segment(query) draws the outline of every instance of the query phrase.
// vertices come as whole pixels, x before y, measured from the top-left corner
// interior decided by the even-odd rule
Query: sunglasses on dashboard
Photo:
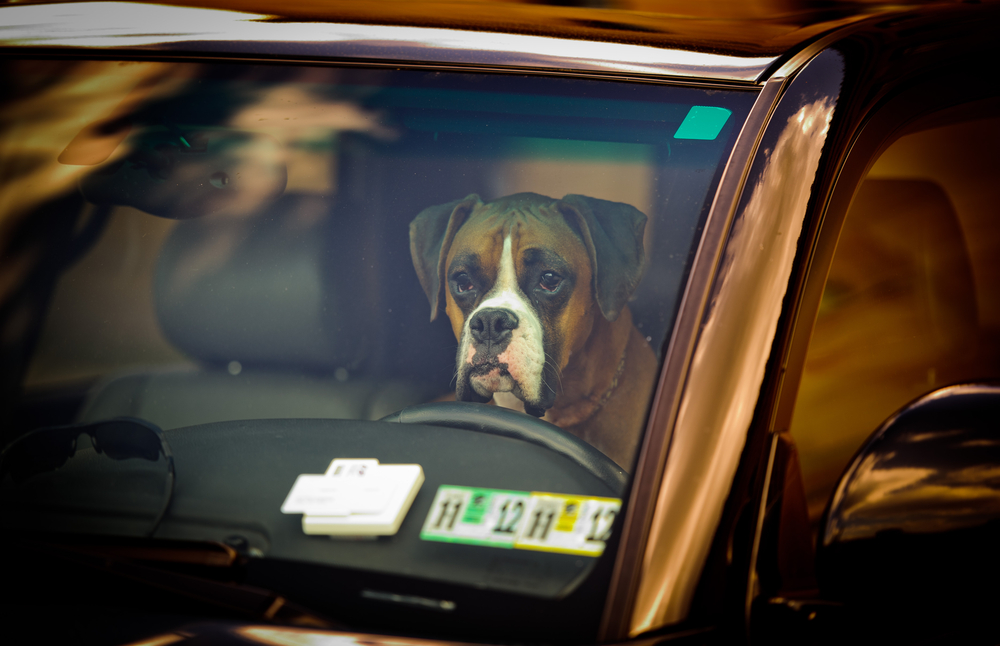
[[[0,483],[9,475],[14,483],[18,484],[36,475],[62,467],[76,453],[78,437],[83,434],[88,435],[96,452],[115,460],[135,458],[156,462],[162,453],[166,463],[167,477],[164,501],[147,535],[152,537],[169,507],[172,496],[175,476],[173,456],[162,430],[147,421],[135,418],[116,418],[95,423],[39,428],[17,438],[0,453]]]

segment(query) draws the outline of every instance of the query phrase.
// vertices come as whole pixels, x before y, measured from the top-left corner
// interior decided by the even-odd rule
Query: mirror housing
[[[926,630],[943,631],[950,636],[1000,632],[994,609],[1000,606],[1000,445],[1000,384],[967,384],[944,388],[923,396],[888,419],[868,440],[843,474],[821,524],[817,552],[817,572],[823,599],[843,602],[847,608],[882,625],[905,626],[924,638]]]

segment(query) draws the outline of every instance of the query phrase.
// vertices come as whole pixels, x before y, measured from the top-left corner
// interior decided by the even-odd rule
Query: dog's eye
[[[474,285],[470,277],[467,273],[462,272],[456,275],[453,279],[455,287],[455,291],[458,293],[464,293],[474,289]]]
[[[539,283],[540,286],[543,290],[551,292],[556,290],[561,285],[563,278],[557,273],[551,271],[547,271],[542,273]]]

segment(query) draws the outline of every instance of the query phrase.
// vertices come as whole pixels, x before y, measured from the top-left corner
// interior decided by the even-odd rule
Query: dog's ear
[[[569,194],[557,203],[559,210],[581,234],[592,264],[595,297],[605,318],[611,321],[616,319],[639,283],[642,273],[644,258],[643,234],[647,216],[631,205],[578,195]]]
[[[420,212],[410,225],[410,247],[412,260],[418,277],[430,303],[431,309],[430,321],[436,320],[440,305],[440,294],[444,282],[446,256],[456,233],[474,207],[482,203],[478,194],[471,194],[465,198],[448,203],[429,207]]]

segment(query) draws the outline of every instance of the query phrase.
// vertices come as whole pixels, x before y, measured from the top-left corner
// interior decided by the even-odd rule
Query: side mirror
[[[944,388],[924,396],[890,418],[869,439],[842,476],[821,525],[817,551],[817,572],[823,599],[842,602],[851,615],[885,627],[895,639],[912,630],[912,637],[924,639],[931,635],[961,639],[985,634],[1000,636],[1000,625],[995,612],[1000,606],[1000,444],[1000,384],[970,384]]]
[[[224,215],[249,213],[276,200],[285,191],[287,172],[282,147],[277,140],[266,134],[216,128],[172,128],[150,128],[125,139],[126,155],[100,166],[80,181],[80,190],[88,201],[101,205],[127,205],[160,217],[185,219],[214,214]]]

